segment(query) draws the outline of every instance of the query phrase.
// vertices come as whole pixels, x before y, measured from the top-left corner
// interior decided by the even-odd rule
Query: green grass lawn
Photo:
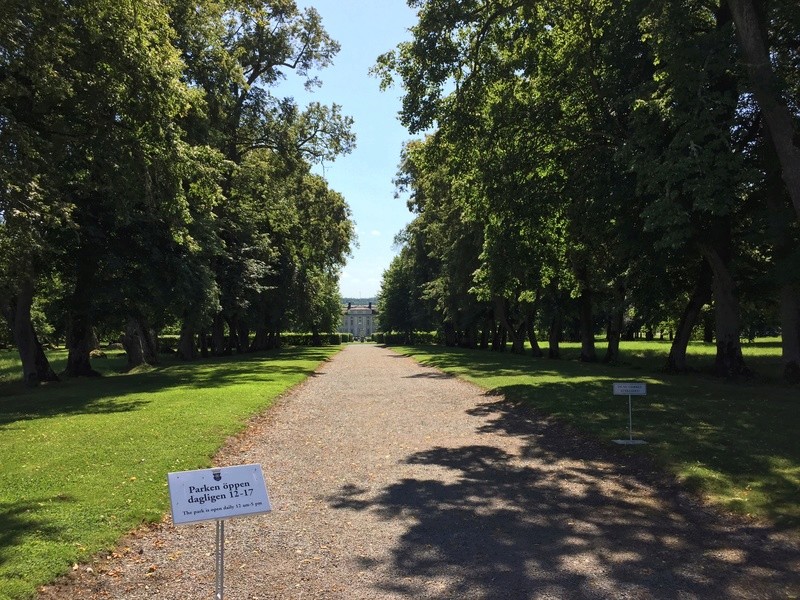
[[[701,372],[688,375],[666,375],[660,372],[670,348],[667,342],[633,342],[624,344],[622,365],[610,366],[577,362],[578,345],[565,345],[563,360],[536,359],[504,353],[436,347],[394,348],[420,361],[464,378],[485,389],[504,394],[509,400],[525,402],[543,413],[573,425],[618,451],[622,461],[628,453],[646,453],[691,489],[724,509],[770,521],[800,535],[800,389],[780,383],[780,345],[774,339],[750,344],[745,347],[746,362],[761,375],[747,383],[728,383]],[[628,397],[612,396],[612,383],[619,381],[647,382],[647,397],[633,397],[633,436],[647,441],[649,445],[632,447],[616,446],[611,440],[628,438]],[[714,360],[714,345],[693,344],[690,351],[692,365],[709,370]]]
[[[211,457],[228,436],[240,430],[248,417],[264,409],[279,395],[308,376],[319,363],[338,351],[337,347],[320,348],[294,348],[268,354],[208,360],[190,364],[171,364],[143,373],[115,376],[125,362],[120,352],[92,364],[109,377],[73,380],[29,390],[9,380],[19,376],[16,354],[0,352],[0,392],[0,600],[31,597],[38,585],[48,582],[78,561],[86,560],[101,549],[110,548],[120,536],[146,521],[158,521],[169,508],[166,473],[211,466]],[[64,352],[55,352],[52,359],[57,371],[65,358]]]

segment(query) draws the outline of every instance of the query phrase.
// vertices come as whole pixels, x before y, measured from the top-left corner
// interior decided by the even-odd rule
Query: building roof
[[[378,314],[377,309],[366,305],[358,305],[352,306],[343,308],[343,313],[347,315],[374,315]]]

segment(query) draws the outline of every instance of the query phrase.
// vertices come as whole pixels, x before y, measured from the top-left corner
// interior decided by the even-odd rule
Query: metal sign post
[[[216,588],[215,600],[223,600],[224,588],[224,520],[216,520],[216,553],[215,557],[216,571]]]
[[[622,383],[613,383],[613,395],[628,395],[629,419],[629,438],[626,440],[614,440],[615,443],[625,445],[637,445],[646,444],[647,442],[643,440],[634,440],[632,436],[632,396],[646,396],[646,383],[626,382]]]
[[[225,544],[224,525],[226,518],[250,516],[270,512],[271,508],[261,466],[256,464],[171,473],[168,474],[168,481],[173,521],[177,525],[210,520],[216,521],[216,585],[215,600],[223,600],[224,588],[224,548]]]

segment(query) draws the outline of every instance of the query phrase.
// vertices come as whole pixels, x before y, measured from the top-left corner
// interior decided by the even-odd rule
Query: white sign
[[[269,512],[271,508],[261,466],[256,464],[169,473],[168,480],[173,520],[176,525],[208,520],[220,520]]]
[[[646,396],[646,383],[626,382],[620,382],[618,383],[613,383],[613,395],[638,396]]]

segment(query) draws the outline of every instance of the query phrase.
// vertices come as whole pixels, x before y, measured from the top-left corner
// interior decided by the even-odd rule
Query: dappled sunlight
[[[293,348],[288,350],[263,354],[218,358],[188,363],[171,363],[128,374],[102,378],[68,380],[33,390],[22,388],[20,394],[0,396],[0,427],[22,420],[57,417],[75,414],[98,414],[136,411],[146,407],[152,400],[148,398],[165,391],[185,389],[196,393],[190,398],[202,403],[204,396],[216,402],[216,396],[208,393],[221,388],[229,388],[227,393],[236,394],[236,386],[265,385],[265,391],[273,387],[285,386],[285,377],[295,378],[298,382],[313,372],[318,364],[330,356],[336,349]]]
[[[51,418],[79,414],[92,414],[97,415],[132,412],[147,406],[149,401],[139,399],[121,398],[114,396],[104,396],[93,398],[87,395],[85,398],[65,395],[57,402],[48,401],[44,402],[37,399],[12,400],[0,401],[0,430],[8,428],[11,424],[34,419]]]
[[[161,365],[132,374],[94,378],[75,378],[0,398],[0,430],[4,463],[0,478],[0,562],[8,565],[2,576],[31,562],[47,564],[46,572],[24,577],[19,581],[47,581],[66,565],[85,559],[144,522],[160,521],[168,505],[165,473],[208,466],[210,458],[230,436],[242,430],[248,418],[264,410],[277,397],[314,370],[333,350],[300,349],[254,355]],[[5,552],[7,548],[16,549],[13,556]]]
[[[742,565],[746,563],[747,557],[745,552],[737,548],[723,548],[718,550],[708,551],[711,557],[717,560],[731,564],[738,565]]]
[[[450,576],[475,597],[500,599],[527,591],[548,589],[557,596],[569,596],[579,589],[596,589],[604,581],[619,582],[604,590],[609,598],[634,589],[649,597],[660,597],[663,589],[673,589],[675,596],[725,596],[725,590],[745,583],[753,589],[780,584],[781,571],[792,572],[789,564],[777,564],[773,555],[732,551],[743,532],[731,533],[712,518],[702,523],[666,495],[630,479],[603,461],[585,462],[587,448],[570,447],[568,442],[555,447],[541,446],[540,453],[560,454],[567,468],[527,461],[493,446],[436,447],[407,455],[405,463],[441,466],[456,475],[455,480],[405,478],[378,490],[348,484],[328,500],[331,507],[339,510],[370,511],[383,520],[404,524],[405,529],[396,546],[391,549],[391,564],[372,564],[370,568],[398,571],[404,594],[447,599],[450,589],[432,597],[430,588],[417,588],[418,578]],[[736,568],[744,561],[762,572],[750,571],[746,583]],[[680,516],[676,520],[662,519],[666,505]],[[542,440],[534,435],[526,439],[531,444],[540,444]],[[608,481],[609,469],[614,470],[614,480]],[[514,435],[525,436],[518,428]]]
[[[632,398],[633,436],[649,443],[636,449],[616,448],[621,455],[644,455],[708,499],[736,512],[766,516],[784,526],[796,528],[800,523],[800,510],[796,501],[800,482],[800,448],[792,432],[797,428],[796,391],[786,385],[738,384],[695,373],[691,377],[679,375],[657,375],[617,365],[588,364],[567,360],[556,361],[500,353],[439,347],[407,349],[420,361],[468,379],[486,390],[487,399],[498,399],[475,409],[475,416],[494,413],[496,417],[479,425],[480,430],[512,435],[525,432],[515,406],[575,427],[576,436],[607,444],[628,435],[628,398],[612,395],[612,384],[620,380],[647,383],[647,396]],[[698,356],[713,355],[714,345],[692,344],[689,349]],[[523,456],[548,460],[536,444],[526,445]],[[775,340],[755,341],[749,351],[774,349]],[[649,343],[653,352],[660,351]]]
[[[636,592],[648,597],[660,597],[666,588],[678,595],[713,597],[743,589],[769,589],[792,569],[788,562],[780,563],[767,552],[735,552],[743,536],[759,535],[755,526],[733,532],[715,519],[704,514],[702,519],[677,500],[678,492],[668,485],[661,491],[631,476],[641,465],[629,451],[620,451],[553,421],[546,422],[526,406],[536,406],[539,395],[557,398],[548,405],[570,409],[578,390],[598,407],[612,405],[609,381],[576,383],[572,378],[558,385],[522,385],[504,389],[500,400],[482,403],[467,412],[476,419],[476,433],[518,439],[518,453],[490,445],[436,446],[408,454],[405,463],[444,468],[446,480],[405,478],[378,490],[351,486],[328,500],[332,508],[370,512],[382,520],[405,524],[405,532],[391,552],[391,563],[372,567],[395,570],[410,578],[448,574],[476,597],[504,599],[511,590],[549,590],[555,597],[571,595],[576,589],[598,591],[597,574],[604,573],[619,586],[602,592],[607,597]],[[710,449],[719,443],[722,427],[709,424],[700,431]],[[407,595],[428,594],[409,580],[402,588]],[[751,570],[746,577],[738,569],[743,564],[760,567],[760,576]],[[670,411],[667,401],[660,401],[659,411]],[[523,395],[530,394],[530,405],[518,402]],[[447,598],[452,589],[435,598]],[[611,417],[598,414],[597,421]],[[653,385],[664,385],[653,378]]]
[[[15,502],[0,502],[0,521],[3,525],[0,529],[0,559],[2,559],[4,554],[12,550],[20,541],[22,537],[32,536],[44,539],[58,540],[62,533],[62,529],[53,525],[44,513],[48,505],[54,503],[63,503],[73,501],[69,496],[59,495],[54,497],[41,497]],[[6,560],[0,560],[1,565]]]

